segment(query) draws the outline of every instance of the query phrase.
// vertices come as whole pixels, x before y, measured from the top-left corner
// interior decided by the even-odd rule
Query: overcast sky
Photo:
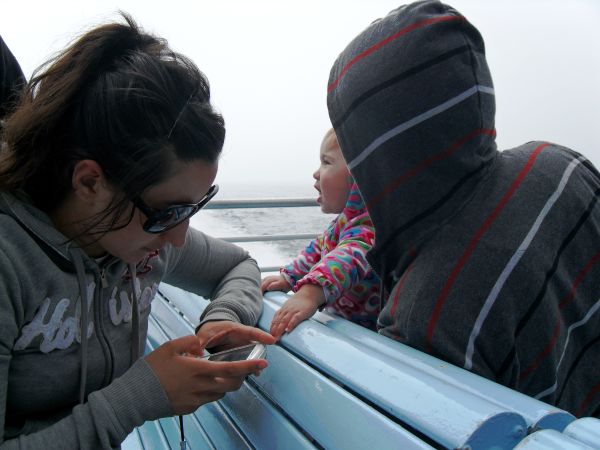
[[[157,1],[149,0],[95,1],[53,0],[28,2],[4,1],[0,13],[0,33],[20,62],[27,77],[49,56],[90,26],[116,18],[119,9],[130,13],[143,28],[167,39],[173,49],[189,56],[210,79],[215,105],[226,118],[227,134],[218,180],[220,184],[264,182],[313,184],[311,176],[318,163],[318,149],[323,134],[330,125],[326,107],[326,86],[331,65],[346,44],[372,21],[405,2],[384,0],[305,0],[292,2],[284,0]],[[600,0],[456,0],[448,2],[464,14],[482,33],[496,90],[498,143],[500,148],[509,148],[530,140],[548,140],[568,146],[585,154],[600,168],[600,24]]]

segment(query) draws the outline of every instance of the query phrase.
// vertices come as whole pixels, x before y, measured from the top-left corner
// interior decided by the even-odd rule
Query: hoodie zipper
[[[109,341],[107,337],[103,317],[103,305],[102,301],[103,297],[103,287],[106,282],[106,266],[99,271],[94,269],[96,285],[94,291],[94,318],[96,333],[96,335],[102,351],[106,365],[102,384],[106,385],[113,379],[114,363],[114,355]]]
[[[108,283],[106,277],[106,267],[107,266],[103,267],[100,273],[100,279],[101,285],[103,289],[108,287]]]

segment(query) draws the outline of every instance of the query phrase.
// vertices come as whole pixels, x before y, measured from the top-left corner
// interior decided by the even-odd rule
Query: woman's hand
[[[275,314],[271,323],[270,331],[272,335],[278,338],[285,332],[291,332],[298,324],[314,315],[317,310],[325,301],[325,295],[321,286],[310,284],[306,284],[301,287],[299,291],[289,298]]]
[[[267,366],[267,361],[263,359],[232,362],[213,362],[196,357],[203,354],[203,344],[198,337],[193,335],[175,339],[165,343],[144,358],[157,376],[169,399],[174,415],[191,413],[203,404],[217,400],[223,397],[225,393],[239,389],[247,375],[258,373]]]
[[[264,278],[261,283],[261,289],[263,293],[266,291],[277,291],[290,292],[291,286],[287,281],[282,275],[272,275]]]
[[[264,344],[273,344],[276,340],[272,335],[257,328],[244,325],[230,321],[211,321],[203,324],[196,333],[204,347],[209,348],[212,353],[236,347],[254,342],[260,342]]]

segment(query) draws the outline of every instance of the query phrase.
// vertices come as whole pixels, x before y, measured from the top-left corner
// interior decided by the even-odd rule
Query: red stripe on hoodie
[[[365,57],[371,54],[398,38],[419,28],[440,22],[444,22],[452,20],[466,20],[461,16],[449,15],[436,18],[428,19],[417,22],[406,27],[370,47],[355,57],[343,67],[340,74],[328,87],[328,93],[334,90],[344,76],[353,65]]]
[[[594,386],[581,403],[576,410],[575,415],[580,418],[583,414],[583,413],[593,398],[599,393],[600,393],[600,383],[599,383]]]
[[[520,381],[524,380],[535,371],[546,357],[550,354],[558,339],[559,333],[562,327],[562,316],[558,314],[559,319],[557,319],[554,330],[549,342],[534,360],[521,374],[519,378]],[[600,259],[600,252],[597,252],[586,264],[577,276],[574,281],[569,292],[559,304],[558,309],[561,310],[571,302],[575,296],[576,291],[578,286],[585,277],[585,276]]]
[[[413,259],[412,261],[404,272],[397,284],[396,292],[392,300],[393,302],[390,312],[391,316],[396,318],[396,312],[398,305],[400,294],[401,292],[407,277],[411,271],[413,267],[414,262],[417,255],[412,247],[409,252]]]
[[[524,167],[513,182],[498,204],[477,231],[469,243],[465,251],[455,266],[445,284],[437,300],[428,326],[427,335],[427,351],[431,353],[433,334],[444,304],[456,279],[473,252],[482,236],[488,231],[494,221],[504,208],[526,177],[540,153],[550,144],[544,143],[536,148],[532,153]]]
[[[561,301],[559,305],[559,309],[562,309],[570,303],[573,299],[575,295],[578,286],[592,268],[600,259],[600,251],[593,255],[575,279],[573,283],[570,291],[568,295]]]

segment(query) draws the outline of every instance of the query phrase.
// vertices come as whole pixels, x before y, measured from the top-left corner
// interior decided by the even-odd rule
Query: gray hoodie
[[[588,160],[567,148],[544,142],[530,142],[516,148],[499,152],[495,143],[495,94],[480,34],[458,11],[437,1],[424,1],[400,7],[362,31],[343,51],[331,69],[328,91],[329,113],[346,160],[366,202],[375,227],[375,244],[367,258],[391,294],[379,318],[380,333],[579,415],[600,415],[600,209],[597,200],[600,189],[600,175]]]
[[[167,246],[133,267],[112,256],[98,264],[56,230],[47,216],[22,198],[0,192],[0,448],[62,449],[69,448],[117,448],[130,432],[145,421],[172,415],[168,398],[151,369],[140,356],[140,349],[144,349],[151,304],[161,280],[212,300],[200,321],[229,320],[254,326],[261,311],[260,274],[256,264],[243,249],[190,229],[183,248]]]

